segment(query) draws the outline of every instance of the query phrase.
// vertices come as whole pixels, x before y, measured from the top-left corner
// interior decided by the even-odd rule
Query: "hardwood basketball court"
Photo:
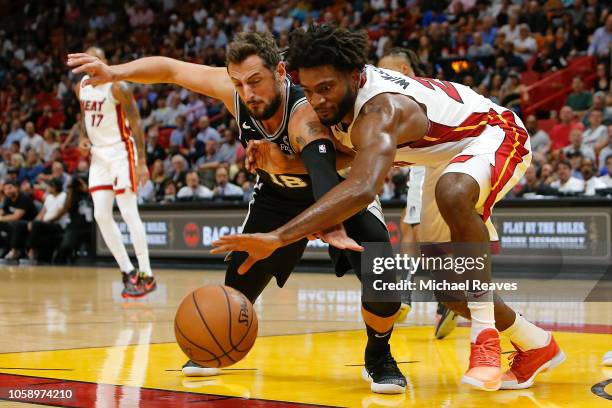
[[[361,407],[415,406],[420,407],[489,407],[493,405],[511,405],[523,407],[588,407],[609,406],[612,398],[612,369],[601,366],[602,355],[612,348],[612,305],[607,303],[525,303],[512,305],[528,318],[553,331],[558,342],[567,354],[567,361],[552,372],[540,375],[532,389],[486,393],[466,388],[458,383],[469,359],[469,332],[467,327],[460,327],[444,340],[434,340],[433,333],[434,303],[417,303],[405,322],[396,326],[391,343],[394,354],[408,380],[407,392],[403,395],[388,396],[372,394],[360,375],[366,338],[360,313],[360,286],[356,277],[337,278],[331,274],[295,273],[282,290],[271,284],[255,305],[259,320],[259,337],[251,353],[243,360],[214,377],[184,378],[179,371],[186,358],[174,341],[173,320],[176,307],[184,296],[205,283],[223,283],[223,273],[218,271],[157,270],[158,290],[145,300],[123,300],[120,295],[122,284],[117,269],[72,267],[4,267],[0,269],[0,383],[3,389],[22,389],[44,383],[45,389],[72,390],[75,399],[59,402],[47,399],[35,405],[117,407],[242,406],[275,407],[315,405]],[[30,405],[5,399],[0,406],[13,407]],[[511,351],[510,345],[503,341],[503,351]]]

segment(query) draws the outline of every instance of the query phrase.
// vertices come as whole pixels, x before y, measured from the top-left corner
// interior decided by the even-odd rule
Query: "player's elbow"
[[[363,183],[354,197],[358,201],[360,206],[364,207],[374,201],[377,195],[377,191],[375,186],[371,186],[366,183]]]

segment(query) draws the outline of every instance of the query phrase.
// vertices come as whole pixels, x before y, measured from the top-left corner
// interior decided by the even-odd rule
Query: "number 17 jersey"
[[[93,146],[98,147],[110,146],[130,139],[131,132],[128,126],[121,106],[117,100],[112,96],[112,83],[108,83],[94,87],[90,85],[83,86],[83,81],[89,77],[85,75],[80,83],[79,96],[82,109],[84,123],[88,137]]]

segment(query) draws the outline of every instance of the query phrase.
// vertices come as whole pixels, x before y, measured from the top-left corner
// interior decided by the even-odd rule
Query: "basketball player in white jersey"
[[[406,206],[400,218],[400,225],[402,245],[405,249],[409,249],[416,253],[416,244],[420,243],[419,234],[421,220],[422,198],[422,191],[426,170],[425,166],[412,165],[409,171],[409,179],[407,185],[407,193]],[[406,76],[424,76],[424,72],[420,69],[418,56],[411,50],[403,48],[391,48],[379,61],[377,67],[397,71]],[[457,314],[440,303],[438,303],[436,315],[436,324],[434,334],[437,339],[443,339],[453,331],[457,324]],[[405,319],[411,308],[411,303],[408,295],[407,299],[402,299],[402,305],[397,320],[401,321]]]
[[[125,298],[141,297],[156,289],[156,282],[151,269],[145,229],[139,215],[137,201],[137,188],[148,180],[149,176],[145,158],[144,137],[137,106],[131,92],[125,83],[110,83],[97,86],[83,85],[86,76],[75,86],[75,91],[80,101],[82,112],[82,127],[79,143],[81,154],[86,155],[91,151],[91,161],[89,177],[89,187],[94,205],[94,216],[106,244],[117,262],[122,273],[124,288],[121,295]],[[113,205],[115,197],[121,214],[129,229],[138,263],[138,270],[134,268],[122,240],[122,236],[113,216]],[[104,52],[96,47],[91,47],[86,52],[105,61]]]
[[[245,274],[256,261],[267,257],[274,250],[309,235],[317,234],[334,246],[336,240],[325,233],[368,204],[381,188],[391,166],[418,164],[428,166],[423,191],[423,203],[421,241],[435,243],[453,242],[453,255],[478,257],[484,260],[482,267],[468,272],[470,281],[491,282],[490,242],[499,239],[490,219],[492,208],[520,179],[531,160],[529,137],[520,119],[511,111],[495,104],[463,85],[426,78],[410,78],[399,73],[367,65],[368,39],[366,33],[322,25],[294,31],[287,58],[290,67],[297,70],[306,96],[322,123],[331,126],[337,141],[357,152],[348,178],[329,191],[313,205],[282,227],[266,234],[241,234],[225,236],[214,242],[214,252],[245,251],[250,255],[238,271]],[[512,310],[490,290],[471,286],[462,296],[462,301],[446,302],[447,306],[471,320],[471,348],[469,368],[462,378],[463,383],[485,390],[529,388],[539,372],[558,366],[566,359],[550,332],[540,329]],[[509,370],[502,374],[499,329],[515,346]],[[273,167],[283,168],[285,164],[277,161]],[[467,247],[455,243],[470,243]]]

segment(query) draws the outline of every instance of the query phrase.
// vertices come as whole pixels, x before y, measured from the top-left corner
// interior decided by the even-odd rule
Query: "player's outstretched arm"
[[[426,134],[428,127],[427,117],[415,102],[407,98],[401,98],[391,94],[382,94],[371,99],[363,108],[353,127],[352,134],[352,143],[358,151],[348,178],[333,188],[309,208],[280,228],[268,234],[246,234],[225,236],[214,242],[215,249],[211,252],[216,253],[232,251],[244,251],[249,253],[249,257],[239,269],[242,274],[258,260],[269,256],[275,249],[339,224],[359,211],[370,203],[382,187],[385,178],[394,160],[398,141],[417,140]],[[335,246],[336,242],[328,242]]]
[[[426,117],[424,126],[414,120],[424,115],[414,101],[411,111],[405,111],[391,94],[382,94],[373,98],[364,105],[352,129],[352,142],[357,151],[348,178],[333,188],[313,205],[289,222],[275,231],[284,246],[313,233],[330,228],[342,222],[356,213],[373,201],[382,186],[395,157],[397,141],[406,129],[406,122],[414,123],[415,129],[410,132],[422,136],[427,130]],[[415,118],[411,118],[413,111]]]
[[[224,67],[213,67],[191,63],[165,57],[158,56],[141,58],[124,64],[108,66],[96,57],[84,53],[68,54],[68,66],[73,68],[72,73],[87,73],[90,77],[84,84],[97,85],[110,82],[125,81],[148,84],[157,83],[172,83],[196,92],[221,100],[233,110],[233,96],[234,88]]]

